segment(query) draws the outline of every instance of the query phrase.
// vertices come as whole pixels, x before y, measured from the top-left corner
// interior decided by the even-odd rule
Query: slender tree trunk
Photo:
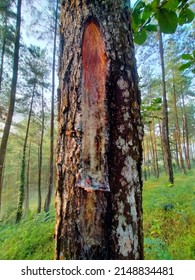
[[[44,210],[45,212],[49,212],[53,187],[54,166],[54,106],[55,86],[55,75],[56,55],[56,46],[57,34],[57,30],[58,14],[59,0],[57,0],[56,4],[55,19],[54,41],[53,52],[53,56],[52,75],[52,88],[51,107],[51,115],[50,134],[50,167],[49,182],[48,191],[46,197],[44,206]]]
[[[161,143],[160,141],[161,145],[162,157],[164,169],[167,176],[168,172],[167,167],[165,163],[164,150],[163,140],[162,133],[162,127],[159,116],[158,117],[158,122],[160,134],[160,139]]]
[[[57,173],[56,208],[56,259],[143,259],[142,212],[142,191],[141,172],[142,150],[141,145],[143,134],[143,129],[140,118],[140,94],[138,88],[138,80],[129,15],[129,11],[124,8],[124,1],[100,1],[73,0],[69,1],[62,1],[60,39],[61,45],[59,74],[60,78],[59,112],[58,119]]]
[[[150,168],[150,155],[149,140],[147,135],[146,137],[146,144],[147,158],[147,162],[146,160],[147,164],[147,171],[148,177],[149,179],[151,175]]]
[[[186,172],[183,159],[182,151],[181,140],[179,124],[178,114],[177,107],[177,101],[175,85],[174,78],[173,76],[173,93],[174,109],[175,121],[176,133],[176,137],[178,146],[179,160],[180,164],[180,168],[183,174],[186,174]]]
[[[179,159],[178,154],[179,153],[178,150],[177,136],[176,127],[175,129],[174,137],[175,139],[175,159],[178,170],[180,169]]]
[[[188,127],[187,116],[186,112],[184,96],[184,95],[182,91],[182,99],[183,115],[183,134],[186,145],[183,146],[186,146],[184,152],[185,150],[185,158],[187,169],[190,170],[191,168],[190,158],[189,143],[189,134]]]
[[[149,129],[150,140],[151,154],[152,168],[154,177],[157,177],[157,173],[156,168],[155,159],[154,144],[153,139],[152,124],[150,124]]]
[[[42,116],[41,131],[41,135],[39,151],[39,158],[38,175],[38,204],[37,213],[40,213],[41,211],[41,205],[42,201],[41,196],[41,185],[42,169],[42,148],[43,144],[44,128],[44,101],[43,90],[42,93]]]
[[[29,204],[30,188],[30,165],[31,149],[31,144],[30,142],[29,149],[28,157],[27,168],[26,185],[26,189],[25,204],[25,208],[26,214],[29,210]]]
[[[14,51],[14,55],[13,70],[11,87],[10,100],[8,112],[6,121],[5,125],[1,142],[0,151],[0,211],[1,209],[1,201],[2,187],[3,183],[2,181],[3,169],[4,161],[6,153],[7,144],[13,116],[15,104],[16,87],[17,83],[18,71],[19,56],[20,38],[21,15],[21,10],[22,0],[18,0],[17,5],[17,14],[16,29],[15,44]]]
[[[158,159],[157,148],[157,144],[155,130],[154,117],[152,120],[152,132],[153,144],[154,158],[155,166],[156,174],[156,178],[159,178],[159,170]]]
[[[1,59],[0,74],[0,93],[1,95],[2,84],[3,78],[3,74],[4,60],[5,48],[6,44],[6,40],[4,37],[3,42],[1,54]]]
[[[23,204],[25,196],[25,179],[26,161],[26,151],[28,138],[30,125],[31,118],[32,112],[33,103],[34,99],[35,91],[36,84],[34,84],[33,89],[31,100],[29,113],[27,125],[25,138],[24,142],[22,158],[21,169],[20,180],[19,197],[16,216],[16,222],[19,223],[22,217],[23,208]]]
[[[169,136],[168,117],[168,106],[166,90],[165,74],[164,59],[164,53],[162,35],[160,31],[159,32],[159,48],[161,64],[162,76],[162,86],[163,100],[162,117],[163,115],[162,128],[162,136],[163,144],[164,156],[165,160],[166,168],[168,171],[168,179],[170,183],[174,184],[174,179],[172,166],[172,162],[170,145]]]
[[[144,136],[143,143],[143,175],[146,182],[147,180],[147,167],[146,152],[145,138]]]

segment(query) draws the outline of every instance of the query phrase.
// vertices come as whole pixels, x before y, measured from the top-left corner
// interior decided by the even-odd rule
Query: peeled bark
[[[60,85],[58,100],[59,104],[58,119],[57,168],[56,212],[56,238],[55,259],[143,259],[142,208],[142,189],[141,172],[142,150],[141,146],[143,130],[140,118],[140,97],[130,22],[129,13],[123,6],[124,1],[89,1],[62,1],[61,9],[60,48],[60,65],[59,69]]]

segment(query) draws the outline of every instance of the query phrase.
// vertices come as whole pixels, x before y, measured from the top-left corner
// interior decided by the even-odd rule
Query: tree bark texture
[[[4,161],[6,153],[7,144],[13,116],[15,104],[16,87],[17,83],[18,71],[19,58],[20,38],[21,15],[21,12],[22,0],[18,0],[17,3],[17,12],[16,29],[15,40],[14,51],[13,66],[13,70],[11,88],[9,106],[7,117],[1,141],[0,152],[0,211],[1,209],[1,202],[2,186],[3,182],[2,178],[3,174],[3,169]]]
[[[62,2],[61,7],[60,46],[59,74],[60,82],[58,100],[59,107],[58,116],[57,171],[56,210],[56,238],[55,259],[143,259],[142,209],[142,189],[141,172],[143,128],[140,117],[140,97],[130,22],[129,13],[125,8],[122,0],[110,1],[112,0],[102,1],[71,0]]]

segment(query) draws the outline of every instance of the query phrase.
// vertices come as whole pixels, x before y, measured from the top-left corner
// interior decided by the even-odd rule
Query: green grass
[[[28,215],[28,217],[24,219],[18,224],[10,223],[12,224],[3,224],[0,228],[0,260],[52,260],[54,256],[54,240],[53,236],[54,230],[54,209],[49,215],[44,213],[40,214],[33,213]]]
[[[164,259],[195,259],[195,173],[193,170],[186,176],[176,174],[175,183],[174,187],[167,186],[167,177],[162,177],[159,179],[151,179],[144,183],[143,192],[143,205],[144,237],[145,259],[155,260]],[[31,213],[18,224],[15,223],[16,212],[11,208],[10,211],[3,219],[0,226],[0,260],[52,260],[54,256],[54,240],[53,236],[55,223],[55,217],[54,208],[53,206],[49,217],[44,213],[38,215],[35,211]]]
[[[156,179],[151,180],[144,183],[143,194],[143,207],[144,211],[143,220],[144,221],[145,259],[170,259],[181,260],[195,259],[195,171],[190,171],[187,176],[181,175],[176,175],[174,187],[168,187],[166,181],[166,177],[163,177],[158,180]]]

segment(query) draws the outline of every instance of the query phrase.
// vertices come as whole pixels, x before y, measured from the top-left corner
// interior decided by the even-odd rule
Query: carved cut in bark
[[[59,67],[59,75],[60,81],[58,99],[58,132],[57,155],[56,221],[56,236],[55,259],[143,259],[142,208],[142,189],[141,172],[142,150],[141,146],[143,133],[143,129],[140,116],[140,97],[130,22],[129,13],[124,7],[124,1],[120,0],[113,1],[109,0],[103,1],[70,0],[61,2],[60,52]]]
[[[106,142],[106,129],[107,122],[105,98],[106,72],[106,58],[103,39],[99,28],[94,21],[90,21],[85,28],[82,46],[83,84],[83,88],[82,105],[83,111],[82,115],[83,129],[82,155],[83,165],[83,170],[81,170],[81,178],[78,182],[77,185],[86,189],[90,189],[109,190],[107,167]]]

